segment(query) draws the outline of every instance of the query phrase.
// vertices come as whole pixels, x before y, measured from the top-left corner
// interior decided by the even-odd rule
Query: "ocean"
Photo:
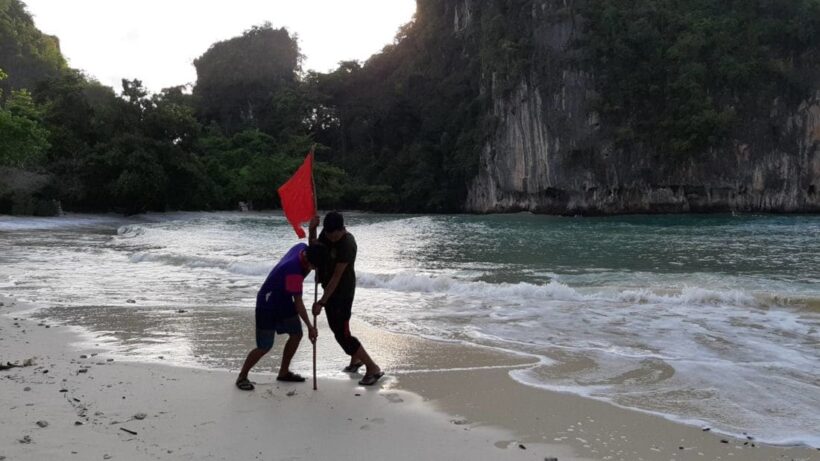
[[[473,344],[533,357],[538,364],[510,371],[510,378],[530,386],[576,394],[737,435],[747,433],[766,443],[820,445],[820,216],[764,215],[676,215],[579,218],[529,215],[390,215],[347,212],[347,225],[359,244],[355,318],[381,329],[433,339]],[[278,257],[299,240],[279,213],[168,213],[125,218],[113,215],[71,215],[59,218],[0,217],[0,293],[46,306],[34,315],[82,327],[96,343],[133,360],[158,360],[190,366],[238,370],[248,347],[235,339],[247,333],[257,289]],[[306,298],[312,299],[312,275],[305,283]]]

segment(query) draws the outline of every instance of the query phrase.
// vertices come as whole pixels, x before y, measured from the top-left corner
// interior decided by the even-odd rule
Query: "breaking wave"
[[[191,268],[220,269],[235,274],[251,276],[266,276],[272,267],[270,263],[233,261],[224,258],[181,255],[177,255],[166,253],[160,253],[140,252],[131,255],[130,261],[134,263],[153,262],[175,266]]]
[[[403,292],[436,293],[458,296],[499,299],[549,300],[578,302],[591,301],[607,301],[638,304],[668,304],[758,306],[762,302],[752,295],[739,290],[718,291],[695,287],[685,287],[677,293],[661,294],[646,290],[627,290],[608,293],[604,291],[584,292],[555,280],[542,285],[527,283],[491,283],[480,281],[462,280],[444,276],[430,276],[405,273],[389,275],[361,273],[358,277],[358,285],[364,288],[377,288]]]

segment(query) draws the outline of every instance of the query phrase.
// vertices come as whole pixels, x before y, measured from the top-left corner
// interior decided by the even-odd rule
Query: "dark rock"
[[[729,442],[729,441],[725,439],[721,439],[720,443],[721,441],[721,443],[728,444]]]
[[[83,359],[87,359],[88,357],[88,356],[84,354],[79,356],[81,357],[79,358]]]
[[[42,428],[44,428],[48,426],[49,424],[48,422],[44,420],[41,420],[36,422],[36,425]]]
[[[518,447],[523,450],[527,450],[526,449],[525,445],[521,444],[519,444]]]
[[[30,436],[27,435],[18,440],[18,442],[24,444],[28,444],[32,443],[32,440]]]
[[[74,424],[76,426],[82,426],[84,423],[80,421],[75,421]]]
[[[137,301],[133,299],[129,299],[125,301],[130,304],[135,304],[136,302]]]
[[[558,461],[558,458],[556,457],[548,457],[544,458],[544,461]]]
[[[707,427],[702,429],[704,432],[709,432],[711,429]]]
[[[54,194],[52,185],[55,180],[53,176],[12,167],[0,167],[0,207],[0,214],[47,216],[59,216],[62,211],[59,201],[53,199]]]
[[[133,418],[139,420],[144,420],[147,416],[147,414],[141,412],[134,415]]]

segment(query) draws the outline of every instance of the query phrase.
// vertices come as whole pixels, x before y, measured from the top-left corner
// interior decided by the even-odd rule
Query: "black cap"
[[[329,251],[325,245],[319,243],[315,243],[309,245],[306,251],[306,256],[308,261],[311,265],[315,267],[319,267],[323,265],[328,258]]]
[[[339,213],[334,211],[326,214],[323,223],[323,231],[328,232],[333,232],[339,230],[344,229],[344,221],[342,215]]]

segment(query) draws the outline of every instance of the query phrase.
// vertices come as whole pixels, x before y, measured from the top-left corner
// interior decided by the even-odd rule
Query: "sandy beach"
[[[790,460],[820,459],[820,452],[810,448],[761,446],[753,441],[730,438],[653,416],[566,394],[545,391],[518,384],[507,376],[509,371],[532,360],[478,348],[387,333],[357,323],[356,328],[385,364],[390,377],[374,388],[363,388],[351,379],[320,378],[318,391],[313,391],[310,384],[278,384],[271,373],[251,373],[258,389],[248,393],[233,388],[234,375],[226,371],[167,366],[160,359],[151,363],[114,360],[102,348],[95,348],[76,328],[31,318],[31,306],[5,297],[0,300],[0,360],[25,365],[0,371],[0,460],[71,459],[358,459],[364,456],[394,459],[443,459],[676,460],[699,459]],[[330,353],[332,337],[321,336],[319,345]],[[267,365],[259,368],[264,372],[279,360],[276,353]],[[322,360],[339,360],[333,353]]]

